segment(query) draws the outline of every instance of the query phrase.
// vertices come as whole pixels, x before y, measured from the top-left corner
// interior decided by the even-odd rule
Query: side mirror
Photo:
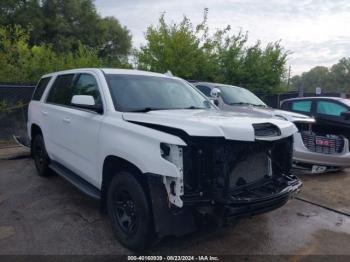
[[[211,97],[215,99],[217,99],[221,94],[221,90],[217,88],[213,88],[210,93]]]
[[[85,95],[74,95],[71,100],[71,104],[77,107],[94,111],[101,114],[102,112],[103,114],[103,109],[102,105],[96,105],[93,96]]]
[[[350,118],[350,111],[346,111],[341,113],[341,117],[346,120],[349,120]]]

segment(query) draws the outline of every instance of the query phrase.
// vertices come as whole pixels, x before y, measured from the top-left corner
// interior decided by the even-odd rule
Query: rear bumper
[[[318,165],[330,167],[337,167],[339,168],[350,167],[350,162],[349,141],[345,138],[343,152],[336,154],[324,154],[313,152],[306,148],[304,144],[300,132],[294,134],[294,145],[293,160],[297,166],[298,163],[314,165]]]

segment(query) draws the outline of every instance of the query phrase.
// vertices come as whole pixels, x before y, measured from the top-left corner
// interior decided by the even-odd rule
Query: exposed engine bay
[[[185,206],[197,203],[213,202],[228,204],[238,199],[252,199],[262,197],[263,193],[255,194],[253,188],[268,184],[275,187],[268,192],[267,191],[265,196],[278,192],[279,188],[278,184],[283,180],[291,178],[289,174],[292,164],[292,152],[293,140],[291,136],[277,141],[257,141],[253,142],[231,141],[219,138],[193,138],[187,147],[184,148],[184,195],[183,197]]]

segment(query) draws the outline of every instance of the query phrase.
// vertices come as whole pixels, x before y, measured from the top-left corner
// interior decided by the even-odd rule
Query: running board
[[[99,200],[101,199],[101,194],[100,190],[95,187],[70,170],[60,164],[56,162],[52,162],[49,166],[50,168],[66,180],[72,184],[84,193],[93,198]]]

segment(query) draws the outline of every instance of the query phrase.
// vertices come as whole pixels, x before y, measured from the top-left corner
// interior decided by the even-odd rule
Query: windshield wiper
[[[150,111],[163,110],[173,110],[190,109],[207,109],[203,107],[189,106],[190,107],[182,108],[164,108],[148,107],[137,109],[129,110],[126,112],[143,112],[145,113]]]
[[[231,105],[248,105],[258,107],[267,107],[266,105],[260,104],[256,104],[245,102],[235,102],[228,104]]]
[[[129,112],[145,112],[145,113],[150,111],[163,110],[168,110],[168,108],[158,108],[148,107],[144,107],[146,108],[142,108],[133,110],[126,111]]]
[[[262,104],[257,104],[253,106],[265,108],[269,108],[269,106]]]
[[[204,107],[188,106],[190,107],[180,108],[183,109],[208,109]]]
[[[253,104],[245,102],[231,102],[233,103],[229,103],[229,105],[253,105]]]

